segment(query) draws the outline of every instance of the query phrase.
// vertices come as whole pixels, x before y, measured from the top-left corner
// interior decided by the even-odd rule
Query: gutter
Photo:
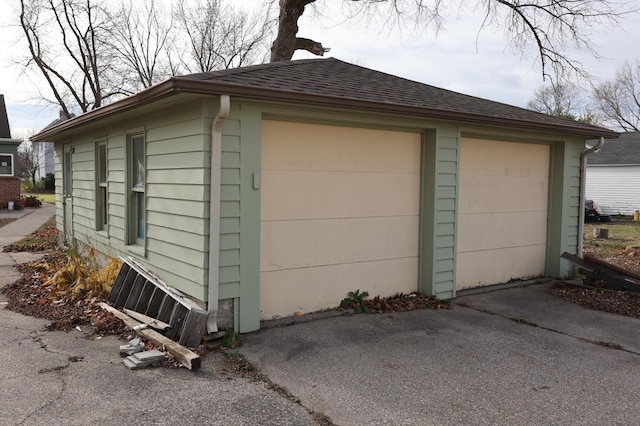
[[[221,165],[222,128],[226,118],[228,117],[230,109],[230,99],[229,95],[220,95],[220,108],[213,120],[211,130],[210,186],[210,204],[208,281],[208,302],[207,306],[209,314],[207,321],[207,332],[213,333],[218,331],[217,320],[219,288],[219,265],[220,231]]]
[[[577,254],[579,257],[583,257],[584,235],[584,227],[585,213],[584,209],[585,203],[585,188],[586,180],[587,158],[588,156],[602,148],[605,141],[605,137],[600,137],[598,143],[581,154],[580,161],[581,161],[580,168],[580,188],[579,203],[580,201],[579,216],[578,241]]]

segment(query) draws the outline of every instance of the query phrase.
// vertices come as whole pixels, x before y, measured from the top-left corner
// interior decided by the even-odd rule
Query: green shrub
[[[43,185],[43,189],[46,190],[55,190],[55,176],[53,173],[49,173],[43,178],[42,179]]]

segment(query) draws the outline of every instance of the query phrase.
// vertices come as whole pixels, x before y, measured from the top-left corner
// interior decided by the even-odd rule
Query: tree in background
[[[617,25],[621,16],[631,10],[624,3],[613,0],[532,0],[525,2],[517,0],[463,0],[456,2],[441,0],[346,0],[342,3],[346,7],[347,19],[371,16],[380,17],[385,23],[399,27],[408,24],[438,33],[449,19],[455,18],[461,8],[476,10],[485,16],[480,30],[489,27],[502,29],[513,48],[522,54],[532,49],[537,52],[542,76],[551,76],[551,72],[558,76],[568,72],[584,74],[581,64],[569,57],[566,51],[575,48],[586,50],[596,55],[589,34],[594,26]],[[279,0],[280,12],[278,20],[278,32],[271,51],[271,62],[290,60],[296,50],[303,49],[320,56],[329,50],[317,41],[299,37],[298,21],[308,5],[316,4],[316,0]]]
[[[606,123],[620,128],[625,131],[640,131],[640,61],[636,60],[634,63],[627,62],[617,71],[614,78],[595,85],[593,89],[593,98],[598,112]]]
[[[178,69],[187,73],[208,72],[220,69],[227,69],[262,62],[266,59],[266,53],[268,49],[267,41],[271,25],[269,8],[252,13],[237,9],[218,0],[204,0],[196,5],[185,3],[178,3],[175,9],[175,15],[177,23],[185,37],[179,41],[187,45],[187,49],[177,49],[175,56],[179,59]]]
[[[556,83],[552,82],[548,85],[544,85],[540,87],[535,91],[532,99],[528,102],[527,107],[532,110],[546,114],[565,117],[575,119],[577,111],[582,108],[583,101],[578,90],[575,85],[568,83]]]
[[[117,62],[107,42],[108,34],[106,30],[111,24],[105,9],[87,0],[20,0],[20,8],[19,21],[27,42],[29,54],[23,63],[25,69],[35,69],[46,81],[54,97],[52,101],[59,105],[67,118],[71,117],[72,109],[78,109],[83,112],[99,107],[106,101],[115,96],[124,94],[120,82],[121,78],[113,67]],[[43,94],[43,98],[49,98]]]
[[[135,2],[131,0],[118,4],[97,0],[19,0],[19,23],[28,47],[28,53],[22,62],[23,68],[43,77],[52,95],[41,92],[43,98],[60,106],[65,117],[70,118],[74,112],[86,112],[148,87],[173,75],[194,72],[209,71],[254,63],[266,58],[269,23],[269,8],[251,15],[225,5],[220,0],[178,0],[164,8],[156,1]]]
[[[122,3],[118,9],[111,13],[111,24],[106,28],[110,36],[107,40],[108,45],[113,51],[115,56],[121,60],[121,73],[126,77],[122,82],[125,87],[123,92],[134,92],[142,88],[148,88],[171,75],[170,54],[168,50],[173,44],[176,36],[173,30],[173,22],[170,14],[160,7],[154,1],[146,2],[134,2],[130,0],[129,3]]]
[[[551,82],[550,84],[541,86],[535,91],[533,97],[527,104],[527,108],[538,112],[556,116],[568,118],[592,124],[597,124],[597,119],[595,115],[587,105],[587,100],[581,90],[574,84],[567,82]]]
[[[38,172],[44,160],[44,152],[43,150],[44,144],[36,143],[32,143],[26,140],[20,144],[18,151],[16,166],[17,166],[17,175],[23,179],[28,179],[30,182],[32,187],[36,187]]]

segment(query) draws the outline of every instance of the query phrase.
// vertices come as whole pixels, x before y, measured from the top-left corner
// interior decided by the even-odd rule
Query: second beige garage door
[[[459,188],[456,288],[460,289],[507,282],[512,279],[528,278],[544,275],[546,255],[550,146],[542,144],[520,143],[463,138],[461,142]]]
[[[414,133],[275,121],[263,121],[262,145],[260,297],[262,319],[337,306],[350,290],[366,290],[372,295],[388,296],[400,292],[409,292],[417,290],[421,134]]]

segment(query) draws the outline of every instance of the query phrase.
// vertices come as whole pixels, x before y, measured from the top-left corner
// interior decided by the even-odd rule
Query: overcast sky
[[[310,10],[299,21],[299,36],[311,38],[330,48],[329,56],[370,68],[454,91],[524,107],[531,98],[535,89],[543,84],[540,68],[535,60],[536,51],[531,51],[524,57],[510,48],[502,32],[489,28],[479,32],[481,17],[469,12],[448,23],[437,38],[430,32],[416,36],[407,31],[381,31],[373,24],[367,25],[344,21],[338,6],[319,21]],[[14,0],[0,0],[0,94],[4,94],[13,137],[21,137],[39,130],[58,116],[57,107],[36,102],[40,97],[37,83],[20,76],[19,69],[11,63],[26,47],[19,41],[20,31],[10,25],[14,19],[8,12],[17,4]],[[633,61],[639,58],[638,47],[640,43],[640,16],[636,15],[623,20],[621,28],[595,28],[591,35],[602,58],[596,59],[583,52],[575,52],[571,56],[581,61],[589,73],[598,79],[610,79],[625,60]],[[293,59],[313,57],[305,52],[298,52]],[[243,4],[253,4],[263,0],[242,0]],[[626,2],[640,7],[640,0]]]

